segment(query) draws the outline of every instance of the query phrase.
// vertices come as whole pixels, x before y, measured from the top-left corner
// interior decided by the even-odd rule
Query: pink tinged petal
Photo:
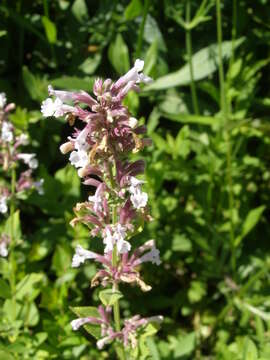
[[[97,324],[101,324],[102,322],[101,320],[93,317],[87,317],[85,318],[79,318],[72,321],[71,321],[70,325],[71,324],[73,330],[76,331],[82,326],[88,323]]]
[[[92,186],[97,187],[102,183],[100,181],[93,178],[87,178],[83,183],[83,184]]]
[[[90,145],[87,141],[88,134],[89,132],[89,128],[87,127],[85,127],[78,135],[74,141],[75,149],[79,151],[86,151],[89,149]]]
[[[112,338],[111,336],[107,336],[103,338],[99,340],[98,340],[96,344],[98,349],[100,350],[104,348],[103,347],[108,343],[111,342]]]
[[[154,245],[151,250],[138,259],[133,262],[133,265],[136,266],[141,264],[145,262],[150,262],[153,264],[160,265],[161,263],[160,258],[159,256],[160,252]]]

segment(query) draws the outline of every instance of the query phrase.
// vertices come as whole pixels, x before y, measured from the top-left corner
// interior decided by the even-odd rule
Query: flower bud
[[[63,144],[60,146],[60,150],[62,154],[65,154],[73,150],[74,148],[74,144],[70,141],[68,142],[67,142]]]

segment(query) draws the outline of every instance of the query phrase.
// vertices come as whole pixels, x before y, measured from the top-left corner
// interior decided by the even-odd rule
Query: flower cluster
[[[151,140],[140,136],[146,132],[145,126],[140,125],[137,119],[131,116],[123,101],[127,94],[131,90],[139,92],[139,83],[148,83],[152,80],[142,73],[144,62],[140,60],[136,60],[134,67],[117,81],[96,79],[93,90],[94,98],[84,91],[73,92],[54,90],[50,85],[48,89],[50,97],[42,102],[41,111],[45,117],[56,117],[65,116],[69,123],[76,126],[72,135],[60,147],[60,151],[64,154],[70,153],[69,158],[70,163],[77,169],[78,175],[86,186],[91,186],[95,188],[94,194],[88,197],[87,201],[77,204],[74,209],[75,217],[71,222],[72,227],[81,222],[90,228],[92,236],[100,236],[104,245],[104,254],[98,254],[85,249],[78,245],[72,261],[72,267],[78,267],[87,260],[91,259],[99,263],[101,268],[92,280],[92,287],[100,284],[105,287],[111,284],[115,290],[120,282],[137,284],[144,292],[151,289],[141,278],[138,268],[141,263],[148,262],[160,265],[159,251],[156,247],[154,240],[149,240],[145,244],[134,250],[130,239],[141,230],[144,222],[152,219],[147,205],[148,195],[142,189],[144,182],[136,177],[144,172],[145,165],[143,160],[129,161],[129,155],[138,151],[151,144]],[[136,332],[137,328],[144,325],[151,320],[142,319],[138,316],[125,320],[123,329],[119,332],[113,330],[102,311],[102,320],[94,320],[90,318],[89,322],[98,323],[106,327],[105,337],[97,343],[100,349],[106,343],[116,338],[127,344],[127,339]],[[72,321],[73,330],[88,322],[85,317]]]
[[[6,181],[0,184],[0,213],[4,214],[8,213],[9,207],[9,203],[12,197],[19,197],[21,193],[31,189],[36,189],[39,194],[43,194],[43,178],[36,182],[32,176],[33,171],[38,167],[38,161],[34,153],[27,153],[21,152],[21,147],[29,144],[28,136],[26,134],[18,132],[9,120],[9,114],[15,107],[14,103],[7,104],[7,101],[5,93],[0,93],[0,158],[1,172]],[[25,169],[20,173],[13,190],[11,188],[10,181],[12,169],[19,167],[19,163],[22,163]],[[1,247],[0,256],[8,256],[7,244],[8,245],[7,237],[3,235],[0,241],[0,249]]]
[[[125,347],[130,346],[134,349],[137,345],[137,331],[143,327],[150,323],[158,323],[162,322],[163,318],[162,316],[157,316],[146,318],[142,318],[138,315],[136,315],[131,318],[124,321],[124,325],[121,331],[115,331],[112,325],[111,316],[112,308],[108,306],[108,307],[99,306],[98,309],[99,317],[89,317],[79,318],[72,321],[71,324],[73,330],[77,330],[83,325],[87,324],[100,325],[101,327],[101,338],[97,341],[97,345],[98,349],[102,349],[106,344],[111,343],[114,339],[118,339],[123,342]]]

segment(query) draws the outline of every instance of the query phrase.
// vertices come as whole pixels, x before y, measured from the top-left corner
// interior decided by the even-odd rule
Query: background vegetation
[[[71,129],[59,119],[42,119],[39,110],[41,101],[46,98],[48,84],[61,89],[83,89],[90,92],[96,76],[116,78],[130,68],[136,58],[145,59],[145,72],[156,80],[140,94],[133,94],[126,100],[135,115],[146,124],[154,145],[144,153],[147,163],[147,184],[154,220],[137,239],[138,243],[154,237],[162,253],[162,264],[158,269],[145,265],[145,278],[153,287],[152,291],[142,296],[136,288],[127,291],[123,304],[125,315],[138,312],[144,315],[163,314],[166,320],[158,334],[146,342],[151,359],[173,359],[266,360],[270,358],[270,284],[269,227],[270,169],[269,82],[270,6],[266,0],[221,1],[222,18],[218,7],[219,1],[165,1],[61,0],[45,1],[1,0],[0,6],[0,91],[6,91],[9,100],[18,104],[11,121],[20,128],[29,131],[40,161],[39,175],[45,179],[45,193],[43,197],[33,194],[21,204],[20,219],[17,223],[17,234],[24,240],[16,252],[18,285],[16,315],[11,310],[7,282],[8,262],[0,258],[0,312],[0,360],[21,359],[113,359],[114,355],[107,350],[100,352],[95,349],[95,343],[84,331],[72,332],[69,322],[74,318],[68,306],[96,304],[97,291],[89,288],[90,279],[95,272],[95,264],[91,263],[79,270],[71,269],[71,259],[76,243],[93,248],[98,245],[83,227],[72,229],[69,225],[74,204],[86,198],[88,192],[80,188],[80,182],[75,171],[57,150]]]

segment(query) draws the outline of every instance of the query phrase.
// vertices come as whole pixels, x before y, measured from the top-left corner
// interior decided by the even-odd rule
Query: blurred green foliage
[[[29,131],[41,164],[39,175],[45,179],[45,193],[43,197],[33,194],[22,205],[20,216],[16,213],[17,234],[23,241],[16,251],[17,275],[16,309],[11,302],[8,282],[9,266],[7,259],[0,258],[0,356],[1,360],[24,359],[114,359],[112,350],[96,351],[94,340],[84,332],[72,332],[69,322],[72,318],[71,305],[79,314],[78,305],[97,305],[98,290],[89,289],[89,282],[95,271],[95,264],[90,262],[80,270],[71,269],[70,264],[74,246],[79,243],[97,250],[99,245],[82,226],[73,230],[68,224],[72,217],[72,207],[87,196],[91,189],[81,189],[76,172],[59,153],[59,146],[70,132],[68,125],[58,120],[42,119],[39,112],[40,102],[46,98],[48,84],[67,90],[83,89],[90,92],[96,76],[115,79],[129,68],[137,57],[145,59],[145,73],[156,80],[141,93],[129,95],[126,101],[134,115],[148,125],[148,134],[153,138],[153,146],[144,153],[147,163],[147,186],[154,221],[133,240],[137,243],[155,237],[162,254],[162,265],[157,269],[150,265],[144,267],[144,277],[154,290],[142,296],[137,289],[123,287],[124,298],[120,300],[125,316],[137,313],[150,316],[159,312],[166,317],[161,329],[154,338],[145,337],[142,341],[143,359],[266,360],[270,358],[270,296],[269,209],[270,192],[269,59],[270,31],[269,22],[270,6],[266,0],[222,1],[223,41],[221,45],[225,76],[224,90],[227,112],[225,117],[220,104],[221,93],[218,72],[221,63],[217,39],[215,1],[136,0],[128,1],[55,0],[51,1],[1,0],[0,8],[0,88],[17,107],[10,120],[18,127]]]

